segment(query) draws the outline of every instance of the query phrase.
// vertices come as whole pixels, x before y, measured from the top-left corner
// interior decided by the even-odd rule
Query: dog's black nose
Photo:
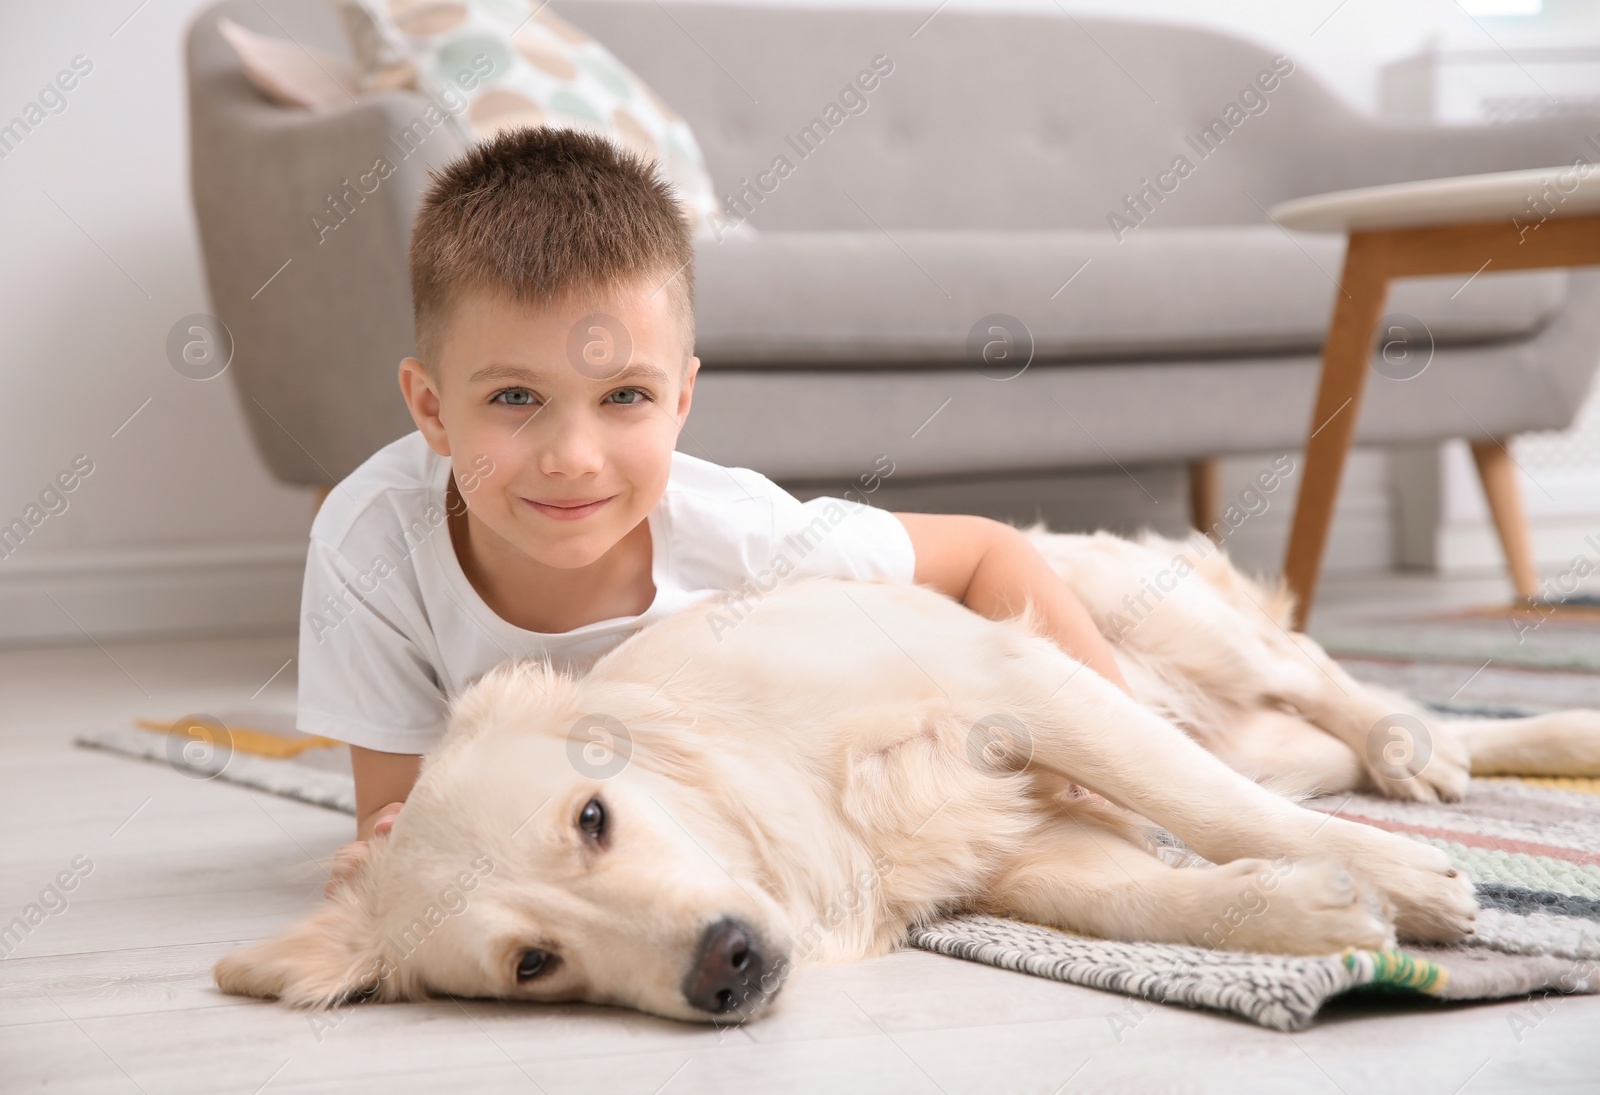
[[[715,1014],[741,1010],[760,1002],[766,995],[760,983],[767,966],[762,954],[755,944],[753,932],[738,920],[725,918],[710,925],[702,937],[697,955],[684,984],[684,995],[694,1007]]]

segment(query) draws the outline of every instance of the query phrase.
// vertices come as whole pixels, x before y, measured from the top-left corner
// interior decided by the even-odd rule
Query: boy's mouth
[[[593,499],[553,500],[545,502],[524,499],[535,511],[556,520],[573,520],[581,518],[599,510],[616,496],[609,496],[603,498]]]

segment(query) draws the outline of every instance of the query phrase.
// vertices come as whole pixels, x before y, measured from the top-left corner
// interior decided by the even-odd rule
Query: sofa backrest
[[[1153,225],[1261,223],[1264,205],[1317,188],[1313,180],[1296,183],[1306,155],[1326,156],[1328,143],[1365,124],[1290,58],[1272,75],[1274,49],[1191,27],[1067,16],[959,11],[824,9],[670,3],[665,10],[649,0],[556,0],[551,8],[604,43],[686,118],[694,129],[721,194],[743,189],[756,228],[1101,228],[1148,179],[1143,202]],[[870,93],[849,88],[877,59],[889,72]]]

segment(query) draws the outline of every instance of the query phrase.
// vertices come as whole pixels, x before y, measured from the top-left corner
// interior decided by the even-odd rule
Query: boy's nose
[[[539,468],[545,475],[556,475],[574,478],[595,474],[605,466],[604,454],[597,434],[593,427],[571,422],[559,425],[548,438],[539,456]]]

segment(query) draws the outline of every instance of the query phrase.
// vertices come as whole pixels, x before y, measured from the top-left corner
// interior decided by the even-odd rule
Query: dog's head
[[[583,710],[574,682],[539,663],[508,663],[485,675],[454,704],[447,739],[425,760],[419,780],[388,836],[374,839],[365,860],[320,910],[284,936],[222,958],[214,972],[223,991],[318,1008],[356,999],[407,1000],[442,994],[619,1005],[679,1019],[731,1021],[756,1016],[768,1006],[789,971],[786,922],[780,906],[753,881],[762,873],[725,797],[729,782],[681,743],[688,718],[641,702],[644,693],[614,696],[626,717]]]

